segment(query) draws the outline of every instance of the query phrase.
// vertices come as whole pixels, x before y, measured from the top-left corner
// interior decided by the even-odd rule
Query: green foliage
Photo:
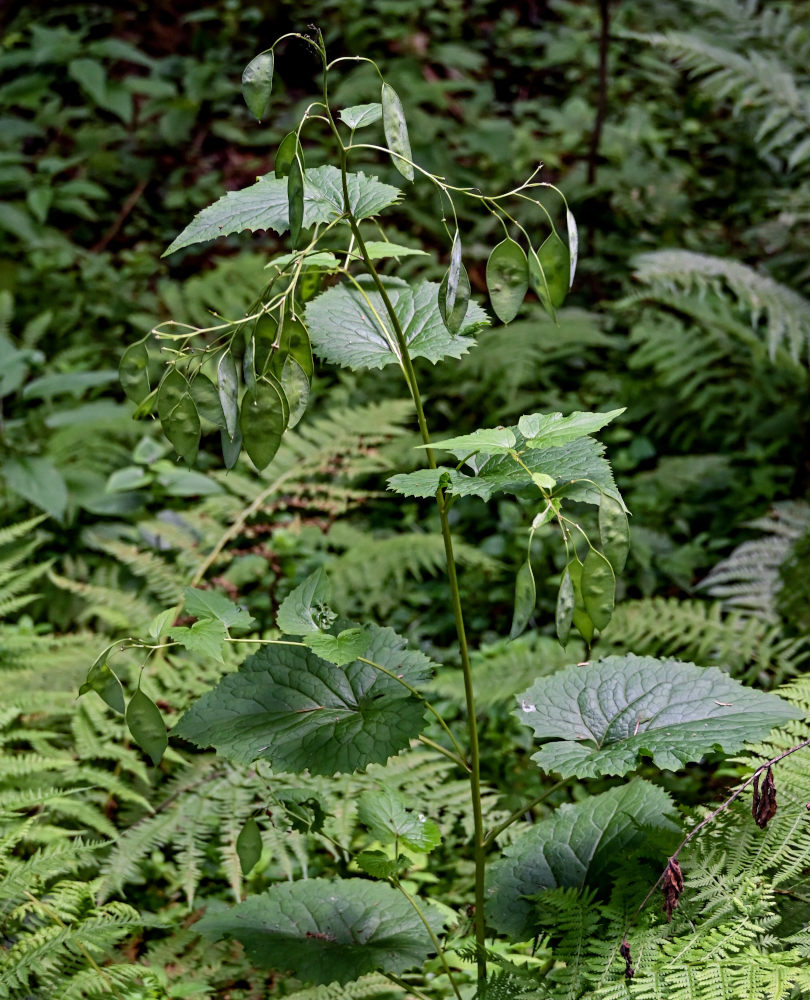
[[[585,680],[591,650],[570,628],[607,653],[694,661],[769,690],[806,664],[807,210],[807,37],[797,4],[726,0],[612,5],[604,105],[598,68],[599,6],[550,0],[539,17],[532,5],[416,1],[414,6],[282,2],[265,15],[242,4],[131,19],[125,11],[29,8],[4,16],[0,64],[0,218],[1,500],[0,639],[5,698],[0,798],[3,913],[0,988],[11,996],[256,997],[271,991],[308,1000],[466,994],[482,997],[795,997],[807,992],[806,789],[800,753],[775,765],[779,809],[765,831],[752,825],[745,793],[681,851],[686,887],[670,925],[641,902],[673,845],[671,801],[694,824],[731,781],[807,737],[798,719],[746,756],[658,776],[645,754],[631,753],[645,780],[556,782],[531,764],[531,734],[510,712],[519,691]],[[200,938],[193,915],[226,922],[256,902],[329,886],[394,899],[421,939],[412,959],[367,965],[403,971],[398,985],[378,974],[307,990],[289,970],[287,941],[276,945],[278,971],[259,970],[240,948]],[[295,651],[282,695],[318,680],[314,723],[337,693],[339,721],[361,719],[345,744],[309,742],[291,711],[281,759],[228,763],[173,739],[155,767],[131,738],[160,758],[167,728],[252,673],[257,646],[260,678],[279,694],[278,651]],[[484,840],[492,873],[544,860],[563,888],[506,886],[498,912],[522,914],[536,949],[491,933],[484,951],[476,891]],[[310,934],[333,934],[325,894],[317,893],[318,924],[296,924],[299,976],[364,968],[362,955]],[[319,105],[317,35],[290,37],[248,64],[242,108],[234,67],[253,58],[256,35],[311,21],[326,26],[331,56],[374,56],[335,63]],[[438,469],[408,433],[415,399],[434,440],[469,448]],[[718,702],[758,696],[710,672]],[[604,810],[639,789],[662,807],[641,821],[644,803]],[[445,918],[431,941],[408,900]],[[298,599],[314,571],[327,574],[333,591]],[[577,222],[548,180],[563,186],[587,238],[579,271]],[[444,573],[449,538],[459,573],[449,601]],[[810,705],[801,678],[783,692],[805,713]],[[258,727],[278,745],[281,704]],[[349,160],[345,194],[329,114]],[[626,706],[624,735],[642,736],[638,710]],[[503,201],[540,155],[546,169]],[[490,324],[478,303],[486,293],[504,327]],[[625,984],[624,934],[637,976]],[[469,666],[453,632],[463,616]],[[196,241],[218,238],[216,263]],[[626,847],[603,851],[606,829]],[[293,254],[275,238],[290,226]]]

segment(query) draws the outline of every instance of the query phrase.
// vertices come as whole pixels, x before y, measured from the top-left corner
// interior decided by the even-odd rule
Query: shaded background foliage
[[[0,426],[3,533],[0,537],[0,647],[14,707],[6,723],[11,754],[62,755],[76,771],[46,808],[49,826],[31,826],[16,857],[56,843],[59,829],[106,839],[78,868],[120,889],[131,877],[142,909],[186,914],[200,883],[234,887],[235,828],[190,832],[171,809],[177,789],[215,788],[210,798],[193,798],[200,815],[247,816],[264,788],[240,779],[237,804],[227,798],[217,771],[200,787],[188,771],[205,765],[176,753],[151,777],[122,735],[120,750],[110,748],[98,706],[68,707],[100,643],[139,629],[204,566],[209,583],[246,602],[265,630],[280,600],[311,568],[329,563],[339,611],[380,618],[408,634],[441,661],[452,636],[433,512],[424,504],[392,505],[378,492],[384,475],[415,463],[407,407],[364,409],[401,392],[392,375],[318,371],[309,415],[285,461],[312,460],[300,475],[240,521],[267,481],[252,486],[247,465],[225,477],[216,447],[203,448],[197,470],[181,466],[151,421],[134,422],[116,382],[120,352],[164,318],[204,323],[210,311],[238,315],[256,294],[276,239],[227,238],[206,250],[159,256],[197,209],[269,171],[277,144],[312,96],[317,68],[305,47],[290,42],[279,58],[271,124],[255,125],[239,98],[239,75],[248,58],[284,31],[321,27],[331,56],[365,53],[378,60],[405,102],[416,160],[457,183],[505,190],[544,162],[543,178],[562,187],[582,230],[579,276],[557,327],[530,301],[518,322],[482,333],[478,348],[456,365],[422,372],[438,427],[461,433],[481,424],[513,422],[523,411],[629,408],[604,436],[635,521],[622,602],[600,647],[726,663],[746,682],[771,686],[802,670],[807,654],[806,502],[810,475],[810,414],[807,403],[810,219],[810,33],[798,4],[718,0],[492,3],[485,0],[333,0],[226,3],[8,4],[0,14]],[[511,618],[514,573],[523,556],[526,513],[515,500],[488,507],[475,500],[456,512],[465,595],[483,683],[496,667],[508,679],[485,699],[489,778],[506,812],[537,790],[524,758],[502,754],[504,729],[529,745],[510,716],[509,696],[536,675],[540,656],[550,672],[566,662],[546,634],[560,558],[549,531],[536,534],[534,557],[541,594],[535,634],[508,647],[499,640]],[[402,241],[433,253],[425,275],[438,280],[450,250],[436,200],[418,187],[415,200],[389,214]],[[148,683],[163,708],[177,709],[220,671],[175,656]],[[492,221],[471,215],[460,218],[474,295],[483,296],[485,258],[499,236]],[[151,931],[129,951],[157,968],[189,947],[182,966],[193,980],[195,945]],[[119,830],[145,829],[142,868],[98,875]],[[276,859],[263,877],[301,870],[300,830],[281,822]],[[689,802],[712,797],[719,777],[707,766],[672,779]],[[370,74],[359,66],[348,71],[332,98],[345,105],[369,99]],[[32,764],[23,781],[38,804],[52,794],[50,770]],[[462,712],[457,684],[450,672],[435,683],[447,713]],[[138,917],[118,912],[104,955],[133,933]],[[98,788],[81,813],[65,790],[85,782]],[[221,561],[205,567],[205,553],[236,523]],[[148,813],[158,796],[172,822],[157,834]],[[32,717],[31,687],[53,693],[47,711]],[[212,982],[239,982],[223,951]],[[313,133],[305,132],[310,166],[327,156]],[[600,71],[600,37],[609,16],[606,75]],[[132,776],[132,789],[112,784],[113,768]],[[8,829],[32,812],[17,803]]]

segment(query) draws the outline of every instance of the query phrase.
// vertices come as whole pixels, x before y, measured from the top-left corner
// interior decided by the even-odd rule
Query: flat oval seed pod
[[[253,115],[260,121],[266,113],[269,106],[274,70],[274,55],[272,51],[268,51],[257,56],[245,67],[241,80],[242,93],[246,104]]]
[[[228,434],[225,430],[221,431],[220,436],[223,459],[226,469],[230,469],[235,466],[242,448],[243,442],[241,431],[238,425],[232,438]]]
[[[292,428],[296,426],[306,411],[310,392],[310,382],[302,367],[290,354],[284,360],[281,376],[281,382],[284,394],[289,404],[289,414],[288,427]]]
[[[262,378],[253,388],[248,390],[242,400],[240,416],[240,426],[245,450],[259,472],[269,465],[279,448],[286,424],[281,398],[274,385]]]
[[[260,376],[273,365],[278,349],[273,346],[276,342],[278,326],[276,319],[268,313],[264,313],[257,319],[253,333],[253,359],[255,374]]]
[[[260,858],[262,850],[262,841],[260,829],[255,819],[250,817],[241,830],[236,842],[236,849],[240,864],[242,876],[248,875]]]
[[[575,276],[578,258],[578,231],[575,219],[569,208],[566,212],[570,262],[569,281],[569,290],[572,285]]]
[[[455,334],[460,328],[467,311],[470,297],[470,284],[466,270],[462,264],[462,247],[459,233],[456,231],[452,245],[450,265],[440,285],[438,297],[439,309],[444,323],[450,333]]]
[[[579,562],[578,558],[573,558],[567,567],[574,594],[574,608],[572,618],[572,623],[580,633],[586,644],[590,647],[594,634],[594,625],[585,607],[582,590],[582,582],[583,564]]]
[[[118,713],[123,714],[125,710],[125,705],[123,689],[119,679],[106,662],[96,662],[90,669],[84,682],[79,689],[80,696],[92,690],[96,692],[108,706]]]
[[[529,270],[530,284],[540,299],[547,312],[555,318],[557,308],[563,304],[569,287],[570,267],[569,251],[556,233],[552,231],[536,253],[529,253]]]
[[[159,385],[157,397],[157,411],[162,424],[168,419],[169,415],[180,400],[182,396],[189,393],[189,385],[187,379],[174,367],[166,372]]]
[[[303,154],[301,150],[300,143],[296,132],[291,132],[287,134],[279,145],[276,155],[274,167],[275,178],[281,178],[288,176],[291,165],[297,154],[300,154],[303,163]]]
[[[486,281],[493,310],[498,318],[504,323],[509,323],[517,314],[528,290],[529,280],[528,260],[522,248],[513,239],[507,238],[497,245],[490,254],[486,268]]]
[[[126,395],[132,402],[139,404],[149,395],[151,388],[148,373],[149,354],[144,339],[127,348],[121,358],[119,365],[119,380]]]
[[[186,393],[180,399],[166,419],[161,421],[162,428],[165,435],[180,456],[190,466],[195,463],[199,446],[201,434],[201,426],[198,412],[193,399],[190,394]]]
[[[609,561],[598,551],[590,549],[583,563],[581,582],[582,596],[587,613],[596,628],[603,630],[609,622],[613,612],[615,596],[615,576]]]
[[[604,492],[600,497],[599,514],[599,525],[601,548],[616,574],[620,573],[624,568],[629,549],[629,527],[627,515],[618,500]]]
[[[568,566],[565,568],[558,592],[555,617],[556,631],[559,643],[565,648],[567,644],[573,619],[575,604],[574,590]]]
[[[125,716],[128,727],[134,740],[150,758],[154,766],[158,765],[168,745],[168,741],[165,723],[158,708],[151,699],[139,689],[133,695],[127,707]]]
[[[204,374],[198,373],[190,384],[190,394],[194,402],[200,417],[220,428],[225,426],[225,420],[217,388],[211,380]]]
[[[525,629],[534,610],[536,602],[536,586],[529,559],[521,565],[516,576],[515,591],[515,603],[512,623],[509,635],[509,640],[516,639]]]
[[[287,184],[290,238],[293,249],[298,249],[304,217],[304,174],[302,158],[297,155],[291,161]]]
[[[383,124],[386,141],[392,154],[392,160],[397,170],[409,181],[414,181],[414,170],[411,162],[412,156],[406,120],[401,102],[396,92],[390,85],[383,83],[381,97]]]
[[[230,439],[234,438],[238,425],[238,391],[239,387],[237,370],[235,362],[230,350],[226,350],[221,356],[217,365],[217,372],[218,394],[225,422],[225,429]]]

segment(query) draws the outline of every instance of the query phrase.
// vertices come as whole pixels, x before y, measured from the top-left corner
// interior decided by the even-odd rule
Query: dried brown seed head
[[[631,979],[635,975],[635,971],[631,964],[632,960],[630,947],[628,941],[624,939],[620,947],[620,956],[625,959],[626,966],[624,975],[626,979]]]
[[[684,878],[678,861],[674,857],[669,859],[663,882],[664,905],[663,909],[667,916],[667,922],[671,921],[672,916],[684,887]]]
[[[759,786],[759,774],[755,775],[753,786],[754,793],[753,795],[752,814],[755,821],[760,828],[765,828],[777,809],[775,784],[771,767],[768,766],[761,790]]]

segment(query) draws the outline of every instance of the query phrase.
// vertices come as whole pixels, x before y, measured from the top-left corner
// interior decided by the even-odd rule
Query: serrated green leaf
[[[210,618],[218,620],[227,628],[248,628],[255,622],[246,608],[237,605],[226,597],[216,591],[185,587],[184,607],[185,613],[199,619]]]
[[[360,869],[375,878],[386,879],[396,876],[413,864],[412,860],[401,854],[395,859],[389,858],[384,852],[376,850],[361,851],[354,859]]]
[[[239,385],[237,369],[232,353],[228,348],[221,356],[217,364],[217,390],[225,424],[225,430],[232,441],[238,428],[238,397]]]
[[[274,55],[271,50],[260,54],[253,58],[244,69],[241,80],[242,95],[249,110],[260,122],[269,108],[274,68]]]
[[[304,200],[305,184],[303,163],[297,154],[290,165],[288,177],[288,205],[290,236],[290,244],[295,250],[298,246],[304,221]]]
[[[168,745],[168,741],[165,724],[158,708],[151,699],[138,688],[131,698],[126,710],[126,719],[127,725],[134,740],[150,758],[154,766],[158,765]]]
[[[746,742],[764,739],[772,728],[802,715],[781,698],[745,687],[716,668],[704,668],[674,660],[628,655],[609,657],[582,667],[571,667],[548,678],[541,678],[518,699],[522,707],[515,714],[542,740],[548,740],[533,758],[543,770],[581,778],[625,774],[637,767],[643,757],[651,757],[657,767],[676,770],[718,748],[727,754],[740,750]]]
[[[493,310],[498,318],[504,323],[509,323],[517,314],[528,290],[529,278],[528,262],[524,250],[514,241],[508,238],[495,246],[489,257],[486,268],[486,282]]]
[[[536,602],[536,589],[534,577],[529,559],[521,565],[516,577],[514,609],[512,622],[509,635],[510,640],[517,638],[525,629],[534,610]]]
[[[294,131],[287,134],[279,145],[274,164],[274,176],[279,179],[288,176],[293,161],[299,156],[303,164],[303,154],[297,132]]]
[[[223,647],[227,637],[227,631],[222,622],[209,618],[204,618],[189,627],[181,626],[173,626],[169,631],[170,637],[189,651],[220,663],[224,662],[223,657]]]
[[[258,379],[255,387],[247,391],[243,397],[240,414],[240,427],[244,448],[251,460],[260,472],[271,462],[278,450],[286,425],[283,401],[279,390],[266,376]]]
[[[608,560],[599,552],[590,548],[582,566],[581,586],[584,605],[588,615],[595,627],[601,631],[606,627],[612,616],[615,597],[615,576]]]
[[[255,818],[250,817],[245,823],[236,840],[236,849],[240,864],[242,875],[247,876],[260,859],[262,851],[262,839],[260,830]]]
[[[172,243],[163,256],[189,246],[243,231],[257,232],[270,229],[281,235],[289,228],[287,185],[288,179],[266,175],[252,185],[237,192],[230,192],[200,212]],[[318,224],[326,224],[345,215],[340,169],[330,166],[310,168],[307,172],[304,199],[303,229]],[[372,217],[396,202],[401,194],[399,189],[361,173],[350,173],[347,177],[350,204],[357,219]]]
[[[176,611],[173,607],[158,613],[151,621],[147,627],[147,635],[156,641],[160,639],[166,632],[168,628],[173,622],[176,616]]]
[[[460,329],[467,311],[470,298],[470,284],[466,270],[462,264],[462,247],[459,233],[457,229],[452,244],[450,265],[441,282],[438,294],[438,303],[443,322],[451,334],[455,335]]]
[[[390,85],[383,83],[381,93],[381,108],[384,132],[389,149],[392,154],[392,161],[397,170],[409,181],[414,181],[414,169],[412,163],[412,155],[406,120],[402,104],[396,92]]]
[[[339,666],[346,664],[365,654],[371,637],[361,628],[351,628],[341,631],[337,636],[325,632],[307,633],[303,637],[306,646],[322,658]]]
[[[559,806],[550,817],[537,822],[504,851],[502,857],[490,866],[487,881],[487,921],[496,928],[516,940],[530,939],[535,933],[534,904],[529,897],[558,886],[582,887],[586,885],[601,886],[611,881],[618,860],[631,856],[637,859],[664,860],[660,847],[646,833],[650,828],[677,835],[678,827],[668,816],[676,811],[666,792],[639,778],[597,795],[590,795],[580,802]]]
[[[121,358],[119,365],[119,379],[126,396],[133,402],[137,404],[141,403],[151,390],[148,371],[149,355],[144,339],[126,348]]]
[[[339,668],[301,647],[275,646],[264,648],[246,659],[237,672],[223,677],[218,686],[201,697],[182,717],[174,733],[200,746],[212,746],[234,762],[249,763],[257,759],[271,760],[274,768],[293,772],[309,769],[312,774],[359,771],[372,762],[381,763],[405,748],[424,726],[424,706],[399,683],[368,664],[357,661]],[[391,630],[373,629],[367,656],[401,675],[421,664],[414,653],[396,648],[378,638]]]
[[[573,618],[575,602],[573,586],[568,566],[566,566],[561,579],[556,605],[555,618],[556,634],[561,645],[566,648],[568,641]]]
[[[283,600],[277,612],[276,621],[277,627],[287,635],[303,635],[320,632],[334,620],[334,613],[330,612],[327,607],[331,596],[331,586],[322,568],[311,574]]]
[[[606,494],[601,497],[598,518],[601,549],[613,568],[614,572],[618,574],[622,571],[625,565],[629,549],[629,523],[623,504],[619,503],[616,498]]]
[[[419,255],[424,256],[430,256],[427,252],[421,249],[404,246],[386,241],[365,241],[365,247],[369,258],[373,261],[390,257],[400,258],[402,257]]]
[[[398,793],[387,788],[379,786],[362,793],[358,800],[358,820],[365,825],[376,840],[384,844],[397,842],[402,846],[423,853],[428,853],[441,843],[441,835],[437,825],[420,812],[409,807],[406,800]]]
[[[418,448],[428,448],[446,450],[454,454],[458,458],[464,458],[473,454],[485,453],[489,455],[498,454],[508,454],[516,448],[517,440],[513,428],[499,427],[488,429],[480,429],[470,433],[452,438],[433,442],[429,445],[417,445]]]
[[[625,407],[607,412],[586,412],[578,411],[564,416],[560,413],[537,413],[524,415],[519,419],[518,429],[529,448],[543,448],[560,446],[576,439],[594,434],[625,411]]]
[[[209,910],[194,928],[213,940],[231,936],[242,942],[251,961],[261,967],[291,972],[302,981],[320,984],[347,983],[377,969],[395,975],[417,965],[421,966],[434,947],[420,916],[403,895],[389,885],[364,879],[336,879],[314,878],[274,885],[264,893],[250,897],[230,910]],[[431,905],[420,901],[420,908],[435,934],[441,929],[441,918]]]
[[[555,478],[544,473],[532,472],[531,478],[535,485],[542,490],[550,490],[556,488],[556,480]],[[549,512],[549,517],[554,515]]]
[[[329,289],[307,305],[306,316],[314,350],[321,357],[330,362],[354,369],[368,368],[377,369],[399,361],[394,333],[389,327],[385,304],[371,284],[360,279],[362,292],[356,288],[342,285]],[[470,303],[463,328],[456,336],[449,335],[438,308],[438,285],[426,281],[412,287],[396,278],[382,278],[403,332],[412,358],[422,357],[434,363],[445,357],[461,358],[474,343],[466,335],[487,322],[486,314],[474,303]]]
[[[120,714],[125,713],[125,705],[123,689],[120,681],[106,662],[97,662],[90,669],[84,682],[79,689],[80,696],[90,691],[95,691],[108,706]]]
[[[381,103],[368,103],[344,108],[339,111],[339,116],[342,122],[352,129],[368,126],[374,123],[382,118],[382,107]]]

